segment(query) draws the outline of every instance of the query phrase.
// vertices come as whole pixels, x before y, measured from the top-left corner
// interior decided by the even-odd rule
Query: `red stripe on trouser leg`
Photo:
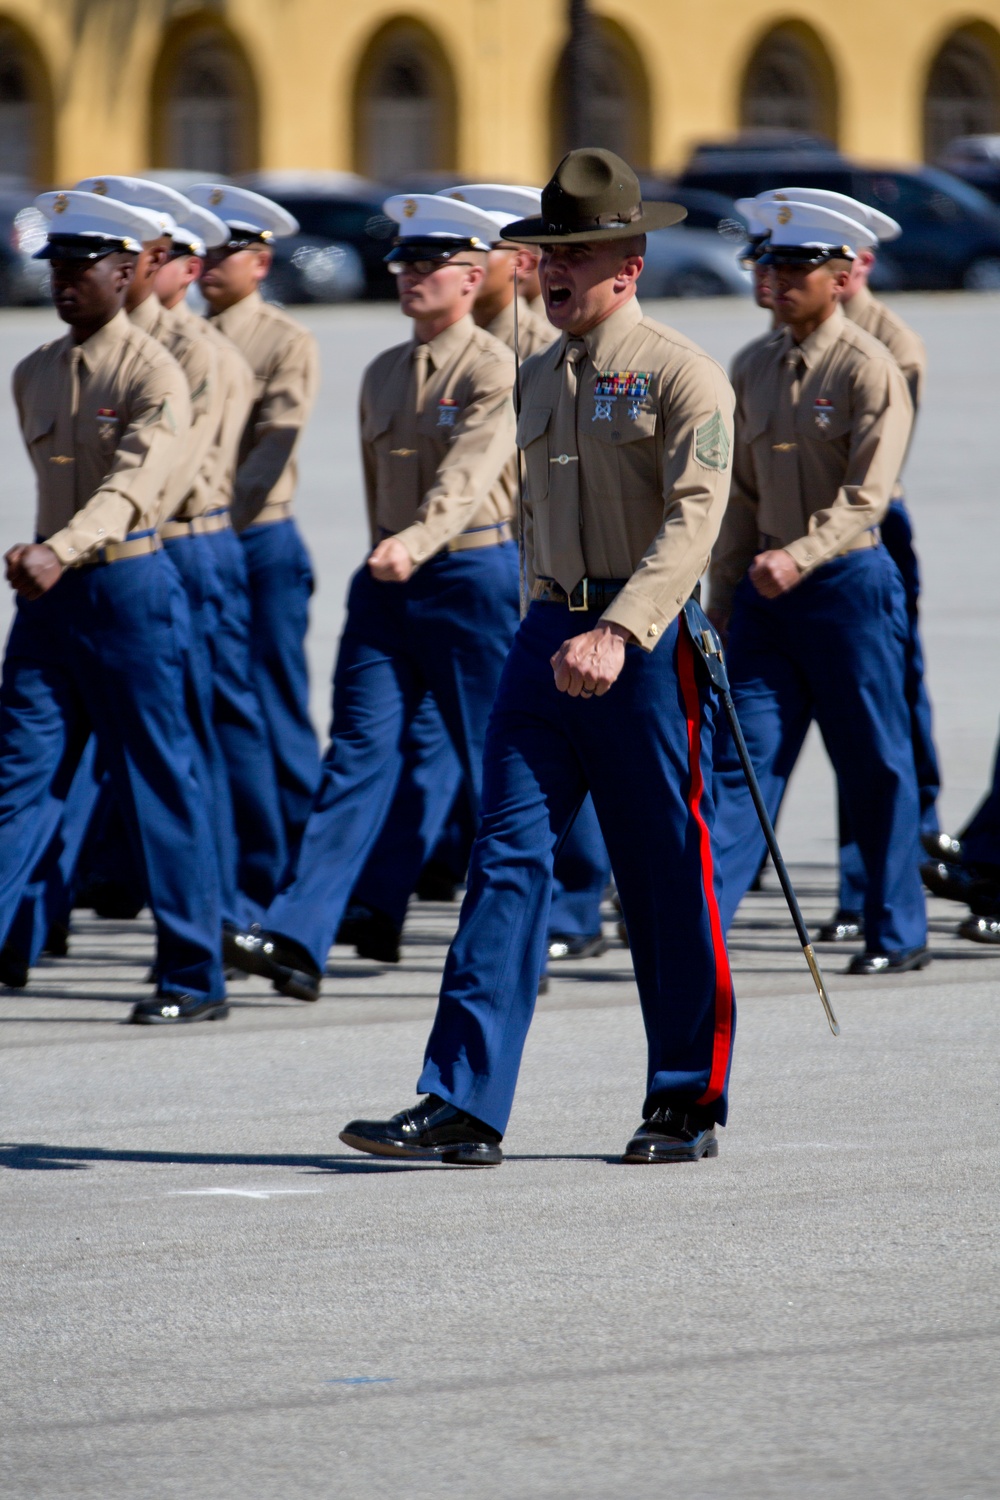
[[[701,705],[696,676],[694,650],[681,621],[678,637],[678,669],[686,716],[690,773],[689,810],[697,825],[704,894],[708,909],[715,966],[714,1027],[712,1060],[708,1084],[704,1093],[696,1102],[700,1105],[710,1104],[721,1096],[725,1083],[731,1044],[732,1016],[732,982],[727,950],[714,888],[714,871],[710,833],[700,807],[704,786],[701,762]]]

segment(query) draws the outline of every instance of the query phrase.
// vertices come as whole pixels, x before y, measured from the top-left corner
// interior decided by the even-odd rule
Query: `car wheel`
[[[1000,291],[1000,257],[982,257],[973,261],[967,268],[963,277],[963,285],[965,289],[976,291]]]
[[[709,270],[694,267],[681,271],[669,279],[664,295],[688,299],[711,297],[729,294],[729,289],[721,277]]]

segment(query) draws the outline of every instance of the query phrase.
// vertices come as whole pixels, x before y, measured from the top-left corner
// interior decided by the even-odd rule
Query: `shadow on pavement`
[[[362,1172],[390,1172],[402,1170],[436,1170],[446,1164],[368,1157],[358,1154],[319,1154],[313,1155],[220,1153],[113,1150],[97,1147],[63,1147],[41,1143],[1,1143],[0,1148],[0,1167],[20,1171],[69,1171],[88,1170],[91,1165],[109,1162],[168,1165],[277,1167],[310,1169],[318,1173],[344,1174]],[[618,1164],[620,1155],[554,1152],[550,1154],[514,1154],[506,1156],[505,1161],[533,1162],[542,1161],[589,1161]]]

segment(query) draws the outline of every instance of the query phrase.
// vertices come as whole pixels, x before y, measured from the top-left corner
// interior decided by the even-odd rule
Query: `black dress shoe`
[[[623,1163],[646,1163],[694,1161],[719,1155],[714,1122],[702,1112],[692,1107],[678,1107],[661,1106],[645,1121],[629,1142],[621,1159]]]
[[[209,999],[203,996],[194,997],[184,994],[160,994],[147,1001],[136,1003],[129,1019],[131,1023],[146,1025],[173,1025],[225,1018],[229,1013],[229,1006],[225,999]]]
[[[837,910],[833,918],[821,926],[818,933],[818,941],[836,943],[856,940],[864,936],[863,918],[862,913],[841,908]]]
[[[855,956],[845,972],[850,975],[873,975],[887,973],[899,973],[922,969],[929,965],[932,956],[928,948],[924,947],[887,953],[866,952]]]
[[[6,943],[0,951],[0,985],[13,989],[20,989],[26,987],[29,981],[29,965],[22,955]]]
[[[68,957],[70,929],[68,925],[54,920],[49,926],[43,950],[50,957]]]
[[[961,864],[963,856],[963,846],[962,841],[948,834],[940,833],[922,833],[919,838],[923,848],[933,861],[941,861],[951,864]]]
[[[400,933],[392,919],[381,911],[358,906],[348,908],[341,923],[336,936],[337,943],[353,945],[358,956],[389,964],[398,964],[400,960]]]
[[[415,1106],[402,1111],[387,1121],[353,1120],[340,1134],[340,1140],[355,1149],[372,1154],[418,1160],[436,1160],[450,1165],[490,1166],[502,1163],[501,1134],[431,1093]]]
[[[924,885],[936,896],[964,904],[988,914],[995,910],[1000,911],[1000,883],[992,872],[987,873],[973,866],[930,861],[920,865],[920,872]]]
[[[425,864],[416,883],[415,894],[420,901],[449,903],[455,900],[458,888],[453,872],[446,866],[438,861],[432,859]]]
[[[74,903],[77,907],[92,909],[98,917],[113,920],[130,920],[137,917],[145,905],[145,892],[137,893],[134,887],[113,881],[95,881],[79,892]]]
[[[972,915],[959,925],[957,933],[960,937],[983,944],[1000,945],[1000,920],[996,917],[976,916]]]
[[[279,994],[306,1001],[315,1001],[319,999],[321,976],[310,955],[295,941],[268,931],[255,924],[248,931],[227,928],[223,932],[223,962],[245,972],[269,979]]]
[[[607,951],[608,944],[602,932],[583,937],[576,937],[553,934],[550,938],[548,948],[548,956],[550,960],[583,959],[600,956]]]

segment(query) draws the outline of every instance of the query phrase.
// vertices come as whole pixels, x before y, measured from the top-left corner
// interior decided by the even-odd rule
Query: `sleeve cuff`
[[[73,567],[87,560],[103,544],[99,542],[80,547],[68,527],[46,539],[44,544],[50,548],[64,567]]]
[[[416,523],[396,533],[394,539],[402,543],[410,557],[415,569],[441,548],[442,543],[435,543],[429,537],[425,526]]]
[[[819,543],[815,535],[810,535],[798,539],[786,545],[782,550],[786,551],[794,560],[803,576],[804,576],[829,559],[827,552]]]
[[[619,625],[629,630],[641,648],[648,652],[654,650],[677,614],[678,609],[667,615],[651,602],[639,596],[629,594],[624,589],[612,602],[601,616],[602,620]]]

